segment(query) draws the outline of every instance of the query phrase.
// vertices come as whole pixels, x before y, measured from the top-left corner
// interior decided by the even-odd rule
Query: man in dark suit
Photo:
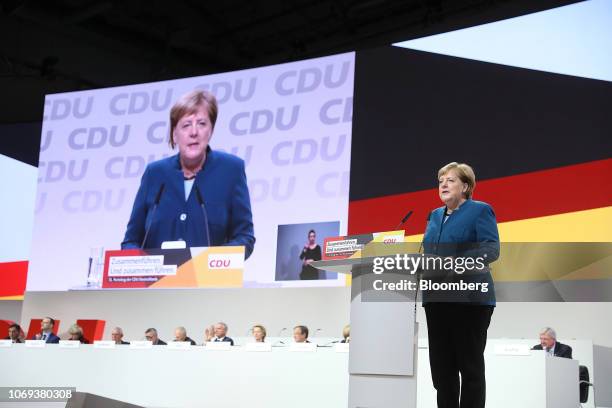
[[[130,343],[126,341],[123,340],[123,336],[124,336],[122,328],[119,327],[115,327],[111,332],[111,336],[113,341],[118,345],[129,345]]]
[[[21,328],[18,324],[14,323],[8,327],[8,337],[5,338],[5,340],[11,340],[13,344],[14,343],[23,343],[23,341],[21,337]]]
[[[213,327],[213,334],[208,327],[205,331],[205,335],[206,341],[215,342],[229,342],[234,347],[234,342],[232,338],[226,336],[228,329],[227,323],[222,322],[217,322]],[[214,332],[214,337],[213,335]]]
[[[561,343],[556,340],[556,331],[548,326],[541,331],[540,336],[540,344],[534,346],[531,350],[544,350],[548,352],[552,356],[572,359],[572,348],[569,346]]]
[[[160,339],[159,339],[157,330],[154,328],[150,328],[145,331],[145,336],[146,340],[152,341],[152,345],[167,345],[167,343]]]
[[[179,342],[189,342],[192,346],[196,346],[196,342],[189,337],[187,335],[186,330],[184,327],[180,326],[175,329],[175,337],[174,341]]]
[[[56,344],[60,342],[60,338],[53,333],[53,329],[55,324],[54,318],[46,317],[41,320],[41,332],[35,335],[33,339],[36,340],[44,340],[48,344]]]
[[[294,327],[293,336],[295,344],[296,343],[311,343],[308,339],[309,331],[308,327],[303,325],[299,325]]]

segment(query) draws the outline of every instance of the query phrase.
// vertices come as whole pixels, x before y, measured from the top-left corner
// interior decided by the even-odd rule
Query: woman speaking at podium
[[[172,149],[178,148],[178,154],[150,163],[143,174],[122,244],[122,249],[137,248],[160,248],[163,241],[185,241],[187,246],[210,246],[229,245],[244,246],[247,259],[252,252],[255,241],[250,201],[247,185],[244,161],[236,156],[211,149],[209,143],[212,136],[218,113],[217,100],[211,92],[195,90],[181,96],[171,109],[169,144]]]
[[[424,238],[424,248],[427,253],[457,260],[459,256],[481,258],[483,266],[473,274],[468,271],[460,273],[456,270],[450,270],[450,280],[486,284],[487,292],[472,293],[468,291],[448,293],[423,293],[423,303],[427,318],[430,363],[433,383],[437,393],[438,408],[484,408],[486,391],[484,354],[488,329],[495,304],[493,282],[488,265],[499,257],[499,237],[495,215],[491,206],[486,203],[472,200],[472,196],[475,186],[475,175],[470,165],[453,162],[441,168],[438,173],[439,196],[444,205],[431,212]]]

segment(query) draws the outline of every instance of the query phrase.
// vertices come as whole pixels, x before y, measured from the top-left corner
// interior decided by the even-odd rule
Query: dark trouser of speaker
[[[588,401],[589,393],[589,387],[593,385],[590,382],[590,377],[588,369],[586,366],[580,365],[579,368],[579,387],[580,403],[585,403]]]
[[[67,403],[66,408],[143,408],[142,406],[131,404],[124,402],[107,398],[89,393],[75,392]]]

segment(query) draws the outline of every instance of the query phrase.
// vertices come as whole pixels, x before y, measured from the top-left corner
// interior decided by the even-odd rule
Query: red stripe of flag
[[[612,192],[610,180],[612,173],[612,159],[597,161],[481,181],[477,181],[474,199],[484,201],[492,205],[496,213],[498,222],[506,222],[604,207],[612,205]],[[408,235],[422,233],[425,227],[427,215],[431,210],[442,205],[436,188],[376,198],[349,202],[349,234],[356,234],[392,230],[409,210],[414,210],[414,214],[404,227]]]

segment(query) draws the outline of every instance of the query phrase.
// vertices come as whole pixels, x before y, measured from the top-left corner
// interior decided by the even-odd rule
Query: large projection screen
[[[147,163],[177,153],[168,147],[169,110],[179,96],[195,88],[207,89],[216,94],[219,104],[219,116],[211,142],[211,148],[233,153],[245,160],[257,241],[254,252],[245,264],[244,287],[291,286],[343,286],[345,278],[328,274],[315,281],[292,279],[276,280],[277,276],[296,276],[294,272],[277,271],[277,259],[292,255],[276,252],[280,226],[295,226],[294,231],[323,223],[327,233],[345,234],[347,227],[354,63],[354,53],[333,56],[234,72],[97,90],[48,95],[45,101],[34,225],[27,291],[59,291],[82,288],[86,281],[90,248],[119,249],[140,179]],[[307,238],[306,234],[295,238],[294,246],[301,249]],[[299,259],[291,259],[285,268],[300,268]],[[324,236],[317,237],[321,244]]]

